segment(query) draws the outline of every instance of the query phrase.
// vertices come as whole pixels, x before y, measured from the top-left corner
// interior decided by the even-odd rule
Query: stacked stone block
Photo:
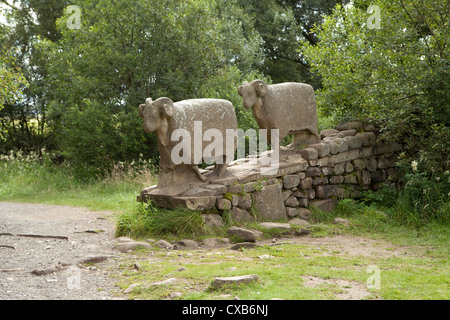
[[[317,207],[321,209],[330,211],[338,199],[354,196],[362,189],[379,189],[383,182],[390,178],[394,178],[395,171],[394,167],[402,147],[398,143],[377,144],[377,138],[375,127],[371,125],[364,126],[362,122],[355,121],[346,123],[329,130],[322,130],[321,135],[321,143],[310,145],[299,152],[304,159],[308,161],[308,166],[303,170],[273,178],[227,187],[227,193],[218,197],[216,208],[223,213],[223,197],[232,197],[227,202],[230,218],[238,222],[251,221],[256,219],[258,214],[263,220],[278,220],[298,218],[308,220],[311,216],[310,207]]]

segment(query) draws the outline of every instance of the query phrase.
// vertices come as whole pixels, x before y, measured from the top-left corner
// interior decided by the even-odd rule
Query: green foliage
[[[23,76],[21,72],[20,68],[15,65],[15,59],[12,51],[7,51],[2,48],[0,58],[0,111],[3,109],[6,103],[10,103],[15,100],[20,98],[21,93],[23,86],[27,85],[27,81]],[[3,132],[2,128],[4,125],[4,119],[0,117],[0,142],[3,138]]]
[[[320,87],[320,79],[312,75],[310,71],[310,65],[301,52],[298,51],[298,44],[303,40],[315,45],[318,40],[314,30],[310,30],[315,23],[320,24],[324,14],[329,14],[336,3],[340,3],[343,1],[291,0],[286,1],[282,0],[275,1],[269,0],[240,0],[239,2],[243,9],[253,23],[253,28],[258,31],[263,41],[262,45],[265,58],[263,66],[263,72],[272,79],[274,83],[287,82],[306,82],[316,87]]]
[[[157,175],[152,164],[142,157],[137,161],[129,163],[120,162],[115,164],[109,173],[100,179],[93,177],[86,179],[81,179],[74,169],[66,164],[56,164],[57,155],[48,154],[44,151],[41,155],[32,152],[26,154],[20,151],[14,152],[7,156],[0,155],[0,201],[12,201],[79,206],[88,208],[92,210],[102,210],[121,211],[136,206],[136,195],[145,187],[155,184]]]
[[[410,153],[427,159],[426,172],[439,171],[444,172],[449,168],[448,147],[450,112],[448,105],[450,95],[448,64],[448,55],[449,13],[446,0],[434,1],[429,0],[419,2],[379,1],[381,29],[369,29],[367,21],[371,15],[366,12],[369,3],[365,1],[358,1],[355,6],[337,6],[332,15],[326,17],[322,25],[314,29],[320,40],[316,46],[304,42],[302,49],[314,72],[322,78],[323,89],[317,92],[319,110],[320,116],[333,116],[340,120],[372,118],[377,119],[382,127],[383,138],[406,143]]]
[[[66,13],[57,23],[63,37],[58,42],[40,41],[39,49],[48,53],[48,94],[49,122],[65,157],[75,165],[104,169],[118,161],[130,161],[142,152],[157,162],[158,156],[155,136],[146,134],[142,131],[142,123],[137,114],[137,106],[151,96],[154,100],[165,95],[175,101],[205,96],[231,98],[236,105],[238,100],[236,87],[249,76],[254,65],[258,63],[259,40],[254,32],[244,37],[238,18],[243,15],[237,11],[236,15],[220,13],[214,1],[123,1],[86,1],[74,1],[82,10],[82,24],[80,29],[68,29],[66,23],[70,14]],[[247,127],[254,126],[249,115],[241,118],[241,125]],[[223,7],[233,5],[219,2]]]

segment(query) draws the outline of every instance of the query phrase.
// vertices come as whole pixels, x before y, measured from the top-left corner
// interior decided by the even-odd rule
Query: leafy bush
[[[320,40],[316,46],[304,42],[302,50],[307,60],[311,63],[313,72],[322,79],[323,88],[317,91],[319,114],[326,117],[331,116],[341,121],[353,118],[372,118],[377,120],[382,128],[382,137],[391,141],[404,142],[410,155],[409,162],[418,157],[422,158],[423,170],[430,174],[434,170],[444,172],[450,168],[450,160],[448,150],[448,138],[450,134],[450,109],[447,104],[450,99],[450,85],[448,68],[449,50],[448,34],[450,26],[449,14],[447,0],[427,0],[419,2],[391,1],[384,0],[376,2],[380,11],[381,29],[368,28],[368,21],[370,15],[367,11],[369,1],[357,1],[346,6],[337,6],[332,15],[325,17],[323,24],[314,29]]]

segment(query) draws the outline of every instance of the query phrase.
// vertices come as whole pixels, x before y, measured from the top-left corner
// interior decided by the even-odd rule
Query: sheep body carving
[[[243,106],[248,109],[251,108],[258,125],[260,129],[267,129],[268,142],[271,143],[271,129],[279,129],[279,142],[283,141],[287,134],[294,134],[294,141],[286,148],[293,149],[300,145],[307,145],[320,142],[320,138],[317,131],[317,109],[314,91],[312,87],[307,84],[290,82],[271,85],[267,85],[263,80],[255,80],[250,83],[245,83],[238,88],[238,92],[243,98]]]
[[[204,148],[211,143],[203,140],[205,132],[212,129],[221,134],[224,139],[228,129],[237,130],[237,121],[234,108],[231,102],[219,99],[197,99],[185,100],[174,103],[171,99],[164,97],[154,101],[150,98],[146,99],[146,103],[139,106],[139,116],[144,119],[144,132],[156,132],[160,159],[160,175],[158,187],[169,187],[175,184],[192,181],[192,171],[196,174],[198,180],[205,181],[206,177],[199,171],[198,164],[202,164]],[[221,176],[227,168],[227,164],[233,160],[236,145],[233,140],[233,146],[224,146],[215,151],[214,157],[207,160],[211,162],[216,161],[213,176]],[[186,133],[193,142],[189,141],[190,150],[183,150],[183,152],[191,152],[186,157],[192,161],[187,163],[174,163],[172,150],[183,140],[176,133]],[[195,149],[195,143],[199,143],[200,159]],[[230,156],[225,156],[228,151]]]

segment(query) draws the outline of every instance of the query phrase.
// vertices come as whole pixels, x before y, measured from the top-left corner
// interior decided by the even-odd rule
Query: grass
[[[450,229],[448,225],[431,221],[424,224],[405,223],[395,211],[381,206],[359,204],[352,200],[342,200],[332,214],[314,210],[311,222],[315,224],[311,235],[305,238],[293,237],[286,239],[293,243],[270,246],[272,237],[282,238],[287,236],[276,232],[265,232],[266,245],[253,249],[242,249],[238,251],[221,248],[210,250],[165,250],[154,248],[123,255],[111,272],[116,275],[119,296],[131,284],[140,284],[125,297],[132,299],[168,299],[172,292],[181,292],[181,299],[232,299],[237,296],[241,299],[346,299],[352,294],[364,299],[450,299],[450,282],[449,247]],[[79,180],[65,167],[35,160],[22,159],[15,161],[0,161],[0,201],[28,202],[78,206],[92,210],[121,212],[118,221],[117,235],[128,235],[140,240],[151,237],[173,241],[184,238],[193,238],[200,241],[207,237],[226,237],[226,228],[212,230],[205,227],[199,213],[186,210],[163,210],[138,204],[135,197],[142,189],[157,182],[151,170],[121,164],[102,179]],[[209,286],[215,277],[242,275],[257,274],[261,280],[253,284],[227,288],[220,290],[209,290]],[[371,273],[366,272],[371,265],[380,268],[380,289],[371,289],[366,286]],[[331,223],[335,217],[347,218],[351,222],[348,227]],[[344,243],[339,245],[339,239],[351,240],[358,252],[351,252],[351,247]],[[151,285],[169,278],[177,278],[174,283],[167,285]],[[254,222],[241,226],[258,229]],[[259,259],[264,255],[270,255],[271,259]],[[139,262],[139,271],[132,266]],[[176,271],[183,266],[185,271]]]
[[[448,261],[424,256],[406,255],[402,256],[358,255],[353,256],[344,254],[338,250],[330,250],[327,246],[320,247],[298,243],[292,243],[274,247],[266,246],[254,249],[235,251],[224,249],[185,251],[166,251],[154,249],[139,252],[131,258],[124,259],[120,267],[119,287],[124,290],[130,285],[136,283],[141,284],[128,295],[128,299],[168,299],[171,292],[181,292],[180,299],[197,300],[234,299],[236,296],[243,300],[263,300],[277,298],[293,300],[328,299],[340,299],[346,296],[365,299],[449,299]],[[210,284],[214,278],[249,274],[257,274],[261,280],[256,283],[218,290],[210,290]],[[367,282],[369,277],[368,268],[374,264],[380,268],[380,288],[368,289]],[[173,277],[178,280],[167,286],[157,286],[151,284]],[[141,266],[139,271],[135,271],[132,267],[137,261]],[[314,285],[308,285],[310,277],[319,282]],[[263,255],[270,255],[271,259],[259,259]],[[185,271],[176,271],[181,267],[185,267]]]
[[[40,159],[34,155],[25,157],[19,154],[15,159],[0,159],[0,201],[36,203],[55,205],[63,205],[83,207],[96,211],[112,211],[119,212],[136,210],[136,197],[142,189],[156,183],[157,177],[153,170],[142,164],[134,165],[121,163],[117,165],[103,177],[84,180],[76,177],[73,173],[73,169],[67,166],[52,164],[48,158]]]

